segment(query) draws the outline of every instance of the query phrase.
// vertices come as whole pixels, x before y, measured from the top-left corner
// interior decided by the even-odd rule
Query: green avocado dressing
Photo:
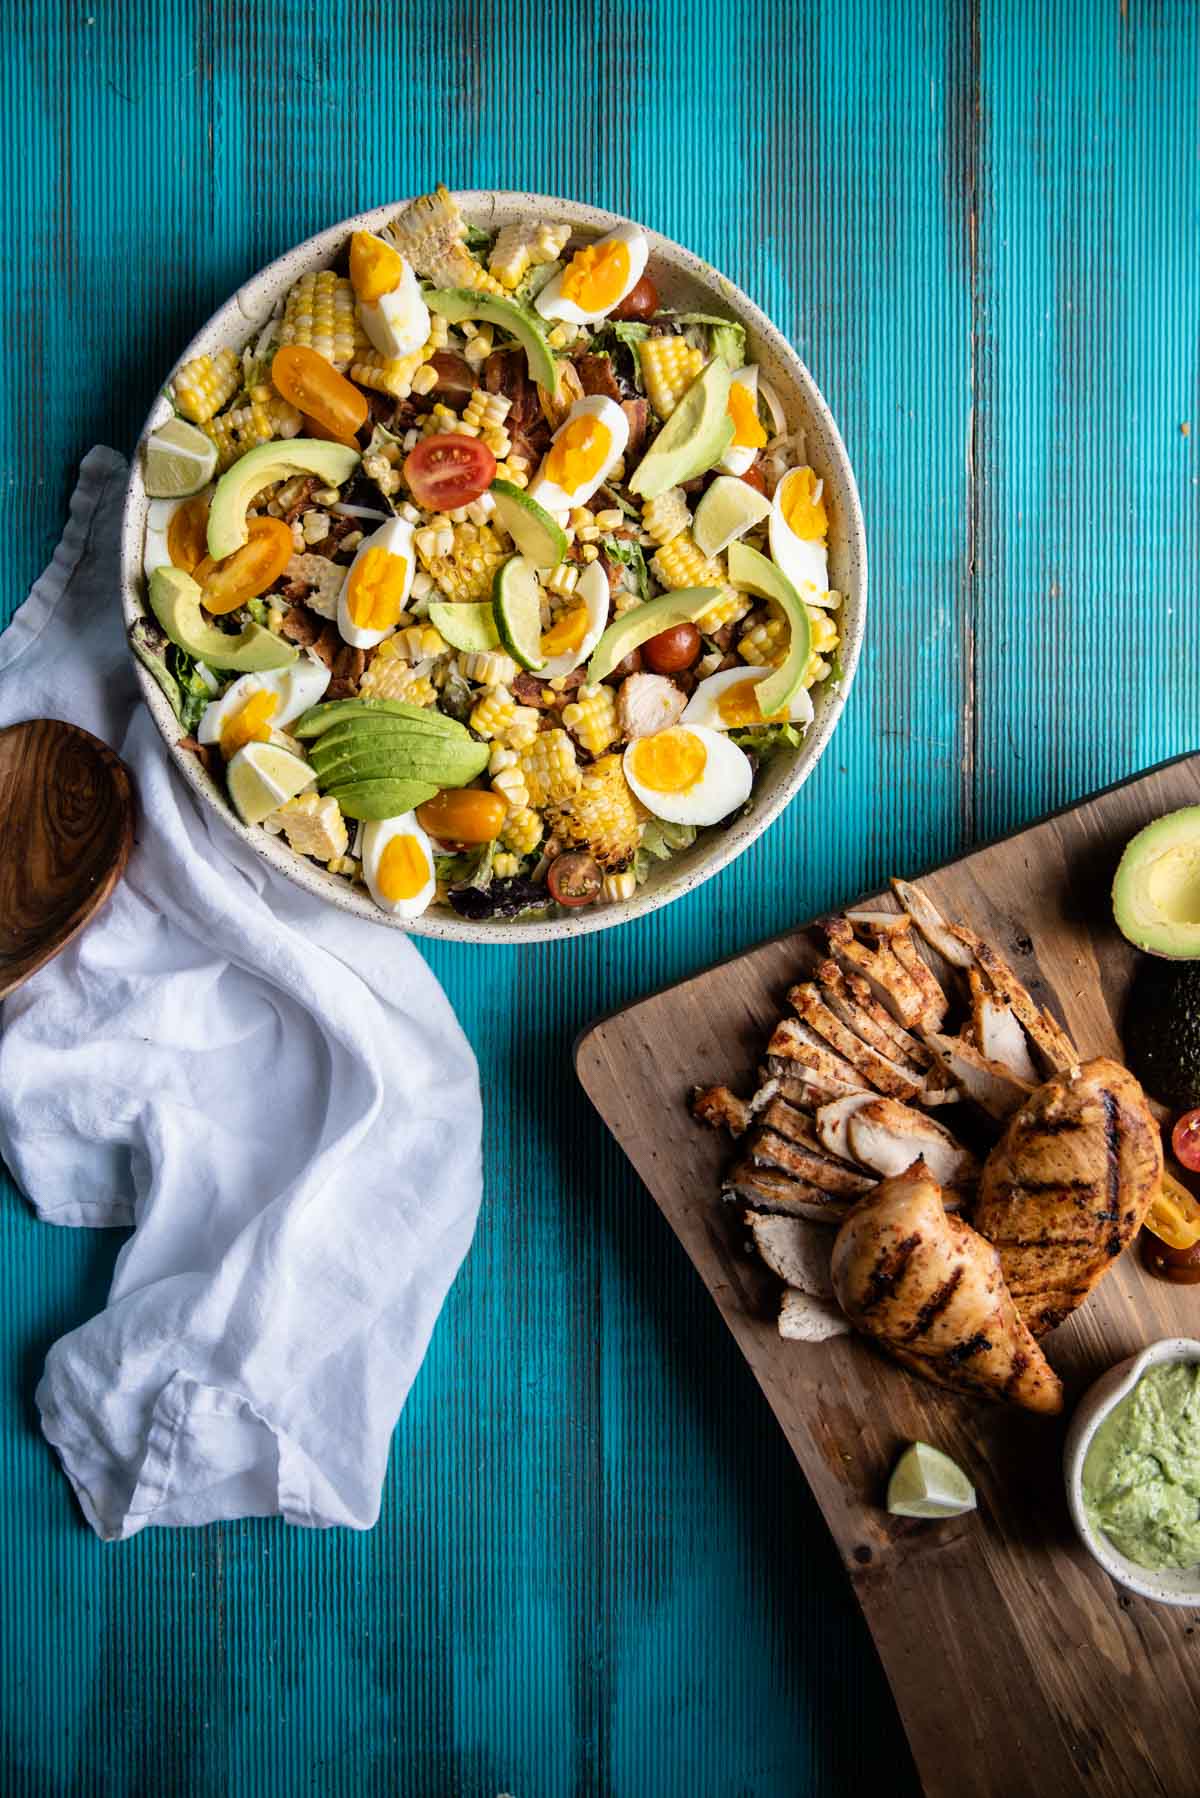
[[[1152,1366],[1099,1426],[1089,1447],[1083,1470],[1083,1496],[1088,1517],[1128,1559],[1150,1570],[1189,1568],[1200,1562],[1200,1363],[1176,1362]]]

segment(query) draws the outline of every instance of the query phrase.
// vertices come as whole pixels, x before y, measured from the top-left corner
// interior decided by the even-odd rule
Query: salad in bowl
[[[295,877],[383,920],[439,935],[550,935],[608,924],[686,890],[737,853],[792,794],[834,723],[857,653],[866,583],[860,517],[845,452],[809,378],[756,309],[683,251],[633,224],[553,201],[483,210],[444,189],[337,229],[278,263],[226,308],[183,358],[144,434],[127,513],[126,612],[152,705],[194,782]],[[795,372],[834,458],[810,461]]]

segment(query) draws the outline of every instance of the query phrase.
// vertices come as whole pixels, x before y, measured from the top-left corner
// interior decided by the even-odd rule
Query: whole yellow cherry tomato
[[[496,794],[479,789],[448,789],[440,792],[431,800],[417,808],[417,818],[423,829],[440,841],[475,845],[494,841],[502,828],[506,811],[504,801]]]

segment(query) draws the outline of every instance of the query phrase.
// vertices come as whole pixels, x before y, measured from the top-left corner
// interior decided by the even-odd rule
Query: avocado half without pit
[[[490,751],[454,719],[400,702],[349,700],[314,707],[292,726],[295,736],[310,743],[309,754],[320,791],[335,798],[346,816],[362,821],[394,817],[417,808],[443,789],[465,786],[485,769]]]

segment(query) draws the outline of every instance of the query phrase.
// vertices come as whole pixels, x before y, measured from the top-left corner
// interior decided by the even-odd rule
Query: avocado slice
[[[440,787],[462,786],[482,772],[489,758],[488,746],[469,738],[460,742],[415,732],[410,735],[390,734],[378,742],[349,743],[321,753],[315,748],[310,759],[323,785],[373,778],[428,779]]]
[[[610,624],[598,641],[588,666],[587,679],[590,685],[602,680],[635,649],[660,632],[685,623],[693,623],[721,597],[720,588],[700,587],[665,593],[634,608]]]
[[[310,742],[310,754],[315,762],[343,757],[346,753],[366,749],[381,751],[398,740],[415,740],[430,753],[436,753],[445,744],[468,743],[474,741],[464,730],[461,736],[426,727],[420,724],[397,718],[382,718],[361,724],[352,720],[335,726]]]
[[[736,540],[728,548],[728,568],[731,582],[757,596],[773,599],[781,608],[790,626],[790,643],[785,661],[758,687],[757,698],[763,717],[769,717],[789,705],[802,685],[811,650],[811,622],[806,606],[791,583],[774,563],[745,543]]]
[[[714,356],[691,384],[641,460],[628,484],[631,492],[649,500],[707,471],[723,456],[733,438],[735,427],[728,410],[730,368],[721,356]]]
[[[463,726],[455,720],[430,708],[418,707],[406,702],[389,700],[351,699],[323,703],[312,707],[289,727],[290,734],[303,740],[318,738],[335,727],[352,723],[357,726],[381,727],[385,724],[406,723],[427,728],[448,735],[466,734]]]
[[[430,311],[444,317],[453,324],[469,319],[480,319],[508,332],[524,348],[531,378],[550,393],[556,391],[558,375],[556,363],[540,319],[531,309],[515,301],[469,289],[423,290],[423,296]]]
[[[335,798],[345,816],[358,820],[371,820],[396,817],[413,810],[435,796],[438,787],[416,780],[384,779],[370,779],[328,789],[329,796]]]
[[[148,587],[151,610],[172,642],[192,656],[215,668],[249,672],[263,672],[289,666],[299,658],[297,649],[257,624],[250,623],[238,635],[228,634],[204,621],[201,610],[201,588],[190,574],[169,564],[153,570]]]
[[[1152,1097],[1181,1112],[1200,1105],[1200,964],[1182,964],[1163,959],[1142,961],[1131,988],[1123,1023],[1123,1040],[1128,1065]]]
[[[1116,871],[1112,893],[1115,922],[1130,942],[1147,953],[1179,960],[1200,960],[1200,804],[1171,812],[1148,825],[1128,843]]]
[[[341,486],[360,462],[358,452],[338,443],[314,439],[296,438],[266,443],[240,457],[217,482],[209,509],[207,532],[207,547],[211,558],[219,561],[247,543],[247,509],[256,494],[265,486],[300,473],[314,473],[328,485]]]

